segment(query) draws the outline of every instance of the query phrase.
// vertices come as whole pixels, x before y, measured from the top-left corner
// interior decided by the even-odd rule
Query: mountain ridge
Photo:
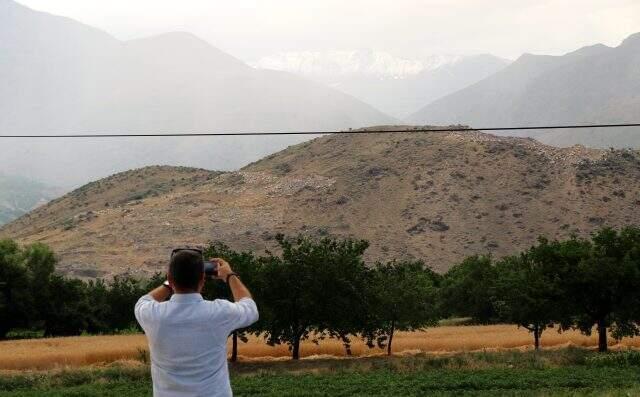
[[[10,0],[2,0],[0,6],[10,11],[0,13],[0,48],[8,61],[0,62],[0,74],[8,83],[0,93],[0,132],[15,135],[33,134],[114,133],[233,132],[264,130],[340,130],[373,124],[394,122],[393,118],[349,95],[290,74],[258,71],[190,33],[176,32],[127,41],[120,41],[99,30],[69,19],[31,10]],[[214,139],[133,139],[117,141],[49,141],[45,147],[14,140],[0,148],[0,168],[11,174],[25,174],[58,186],[75,186],[86,181],[135,167],[163,163],[198,167],[232,169],[304,139],[290,136],[270,139],[222,137]]]
[[[500,257],[530,246],[540,234],[552,238],[563,238],[573,234],[584,236],[602,225],[619,226],[640,222],[640,152],[624,150],[599,150],[582,147],[558,148],[545,145],[529,138],[504,137],[463,130],[459,132],[364,134],[335,134],[300,143],[250,164],[237,171],[217,172],[191,168],[151,167],[134,170],[91,183],[28,214],[0,229],[0,238],[16,238],[20,243],[39,242],[50,244],[60,257],[60,269],[67,274],[84,277],[102,277],[122,273],[146,275],[163,269],[172,246],[205,244],[220,239],[235,249],[260,251],[277,248],[273,238],[277,234],[365,238],[371,242],[367,261],[409,258],[420,259],[441,272],[468,255],[488,253]]]
[[[481,127],[544,125],[630,123],[637,122],[634,118],[640,111],[640,76],[637,71],[640,64],[640,52],[635,50],[636,43],[640,43],[640,34],[633,34],[616,47],[609,47],[599,44],[584,47],[561,56],[525,54],[504,69],[491,76],[472,85],[435,101],[408,118],[411,123],[445,123],[456,122]],[[599,147],[640,147],[640,137],[635,130],[628,130],[530,131],[525,133],[546,143],[558,146],[569,146],[577,144]]]

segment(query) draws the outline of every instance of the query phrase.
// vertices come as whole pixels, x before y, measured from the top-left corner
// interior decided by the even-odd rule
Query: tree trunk
[[[292,359],[297,360],[299,359],[299,352],[300,342],[300,338],[299,336],[295,336],[293,341],[291,342],[293,343],[292,350]]]
[[[391,326],[389,334],[389,338],[387,348],[387,355],[391,355],[392,349],[392,344],[395,328],[395,320],[393,320],[391,324]]]
[[[535,325],[533,329],[534,337],[534,346],[536,351],[538,351],[540,348],[540,334],[541,334],[539,325]]]
[[[238,338],[237,331],[232,332],[232,354],[230,360],[232,362],[236,362],[237,360],[238,346]]]
[[[607,329],[606,324],[604,319],[600,319],[597,324],[598,326],[598,351],[601,352],[607,352],[608,348],[607,341]]]

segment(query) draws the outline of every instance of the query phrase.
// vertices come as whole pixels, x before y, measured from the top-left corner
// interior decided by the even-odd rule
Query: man
[[[228,372],[226,343],[229,335],[233,330],[249,326],[258,320],[258,311],[249,291],[227,262],[218,258],[211,259],[217,266],[217,278],[227,283],[232,293],[235,303],[221,299],[205,301],[200,293],[205,283],[204,263],[201,251],[186,249],[174,251],[170,262],[167,281],[139,299],[135,306],[135,316],[147,336],[150,349],[153,393],[157,397],[232,396]]]

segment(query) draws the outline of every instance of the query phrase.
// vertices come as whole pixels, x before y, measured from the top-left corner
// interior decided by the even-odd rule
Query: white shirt
[[[232,396],[227,364],[227,338],[233,330],[251,325],[258,320],[258,309],[253,299],[245,298],[235,303],[220,299],[207,302],[198,292],[189,294],[175,294],[166,302],[158,302],[148,295],[141,297],[135,305],[135,316],[147,336],[150,352],[154,397],[223,397]]]

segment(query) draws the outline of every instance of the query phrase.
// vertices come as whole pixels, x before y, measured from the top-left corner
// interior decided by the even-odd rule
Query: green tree
[[[30,281],[29,285],[34,301],[34,315],[31,320],[32,326],[43,329],[45,336],[78,335],[87,329],[91,312],[91,307],[88,300],[87,285],[80,280],[67,278],[55,273],[56,260],[54,252],[47,246],[42,244],[34,244],[24,248],[24,260]]]
[[[66,309],[60,306],[64,306],[68,303],[57,298],[60,292],[54,287],[61,287],[60,283],[52,286],[56,262],[55,256],[52,250],[48,247],[42,244],[34,244],[23,248],[23,258],[29,279],[29,286],[33,301],[33,312],[30,321],[32,327],[43,329],[46,336],[53,336],[57,334],[53,331],[59,327],[55,323],[59,313]],[[67,304],[73,305],[74,301]]]
[[[605,228],[593,234],[590,254],[578,263],[574,276],[570,281],[571,293],[574,299],[576,312],[575,326],[589,336],[596,325],[598,332],[598,349],[602,352],[607,351],[607,330],[611,329],[615,338],[639,335],[640,331],[637,324],[638,318],[638,303],[640,299],[640,230],[636,227],[626,227],[619,232],[610,228]]]
[[[22,327],[27,327],[30,319],[33,314],[33,301],[31,292],[29,286],[29,280],[26,267],[24,265],[23,254],[18,245],[13,240],[0,240],[0,339],[6,338],[6,334],[13,328]]]
[[[86,293],[89,306],[87,316],[87,327],[86,331],[92,334],[98,334],[111,332],[112,328],[110,322],[111,311],[115,309],[109,305],[109,287],[105,281],[101,279],[89,280],[86,285]]]
[[[55,274],[50,277],[48,287],[50,292],[49,299],[45,306],[49,310],[41,315],[44,321],[44,332],[45,336],[61,336],[78,335],[87,330],[89,321],[90,307],[88,299],[86,284],[82,281],[77,279],[67,279],[60,275]]]
[[[366,327],[362,332],[368,346],[372,347],[376,343],[380,348],[387,347],[387,354],[391,355],[393,338],[396,331],[409,331],[418,330],[430,325],[435,325],[437,320],[436,297],[436,287],[438,280],[438,276],[421,262],[405,262],[378,263],[371,271],[367,291],[369,320]]]
[[[263,280],[268,287],[262,288],[261,304],[262,328],[270,345],[283,343],[288,345],[294,359],[300,358],[300,342],[309,339],[315,342],[327,336],[339,337],[344,344],[349,344],[348,334],[356,323],[350,317],[357,313],[358,307],[364,307],[362,301],[364,294],[362,284],[367,270],[361,257],[368,246],[367,241],[357,240],[339,240],[327,238],[318,241],[307,237],[288,239],[280,234],[277,238],[282,253],[280,257],[271,254],[261,259]]]
[[[476,323],[488,323],[496,320],[496,315],[492,301],[494,285],[497,275],[490,256],[476,256],[467,257],[463,262],[452,267],[443,277],[439,300],[441,313],[445,316],[452,316],[471,317]]]
[[[539,350],[541,335],[546,328],[553,327],[555,322],[563,321],[569,313],[565,309],[566,289],[562,280],[561,274],[563,243],[554,242],[550,243],[545,239],[541,238],[538,245],[519,255],[505,258],[496,264],[497,277],[494,290],[494,306],[501,320],[516,324],[526,329],[533,334],[535,350]]]
[[[107,322],[111,331],[119,331],[131,328],[137,326],[137,322],[132,308],[141,296],[148,292],[144,287],[142,281],[131,276],[122,275],[114,277],[108,288],[106,299],[106,303],[110,309],[108,313]],[[160,284],[153,286],[154,289]]]

